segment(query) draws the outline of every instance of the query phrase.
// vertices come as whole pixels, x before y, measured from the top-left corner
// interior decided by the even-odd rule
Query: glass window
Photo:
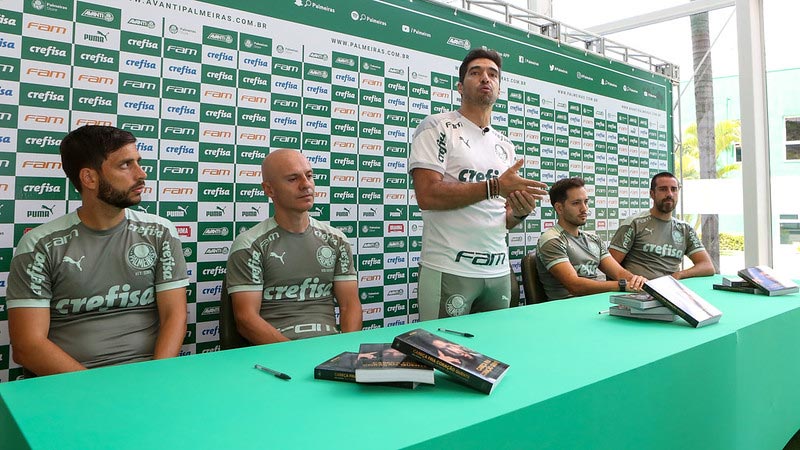
[[[785,130],[786,152],[786,160],[800,160],[800,117],[787,117],[785,120]]]

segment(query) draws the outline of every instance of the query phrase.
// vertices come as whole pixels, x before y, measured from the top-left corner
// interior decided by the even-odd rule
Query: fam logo
[[[26,25],[26,30],[48,34],[63,35],[67,35],[68,31],[66,27],[58,25],[54,25],[40,22],[31,21]]]
[[[127,259],[129,266],[136,270],[146,270],[152,268],[156,260],[156,252],[154,247],[147,243],[137,243],[130,247],[127,253]]]

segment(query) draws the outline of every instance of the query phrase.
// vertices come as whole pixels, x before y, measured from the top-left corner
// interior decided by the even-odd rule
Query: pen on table
[[[273,375],[278,378],[286,380],[290,380],[291,378],[290,376],[286,374],[263,366],[255,363],[254,368],[265,372]]]
[[[465,337],[469,338],[474,337],[474,335],[470,333],[463,332],[447,329],[442,328],[438,328],[438,331],[446,332],[456,334]]]
[[[598,314],[609,314],[610,312],[610,310],[606,309],[608,310],[603,310],[598,312]]]

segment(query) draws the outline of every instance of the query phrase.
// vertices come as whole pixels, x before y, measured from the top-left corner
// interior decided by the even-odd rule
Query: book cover
[[[646,309],[665,306],[658,300],[653,298],[650,294],[644,293],[630,293],[628,294],[619,294],[610,296],[610,303],[641,309]]]
[[[641,309],[632,307],[626,307],[630,310],[631,314],[637,315],[664,314],[674,315],[674,313],[668,308],[664,306],[654,307],[645,309]]]
[[[739,287],[752,287],[752,285],[746,280],[740,277],[736,276],[726,276],[722,278],[722,285],[726,286]]]
[[[718,322],[722,316],[722,312],[697,294],[682,284],[670,275],[667,275],[644,282],[644,290],[660,301],[667,307],[695,328],[704,326]]]
[[[787,279],[782,278],[775,274],[771,268],[767,266],[755,266],[738,271],[738,275],[760,290],[761,293],[769,296],[773,296],[797,293],[800,289],[798,285]]]
[[[744,293],[753,294],[761,294],[761,292],[755,287],[751,285],[747,286],[736,286],[720,284],[713,284],[712,287],[715,290],[722,290],[727,291]]]
[[[358,357],[358,353],[354,352],[344,352],[324,362],[315,367],[314,374],[314,379],[348,382],[356,383],[355,368]],[[394,383],[377,383],[386,386],[415,389],[419,383],[407,382],[398,382]]]
[[[622,305],[609,307],[609,315],[614,316],[645,320],[654,320],[671,322],[675,320],[676,316],[671,310],[666,313],[654,314],[638,314],[632,313],[631,309]]]
[[[412,382],[430,384],[434,384],[434,372],[432,367],[422,363],[395,349],[388,343],[381,343],[377,344],[361,344],[355,366],[355,378],[357,383],[404,382]]]
[[[416,329],[396,336],[391,346],[425,364],[440,370],[453,377],[459,382],[486,394],[490,394],[507,372],[509,365],[422,329]]]

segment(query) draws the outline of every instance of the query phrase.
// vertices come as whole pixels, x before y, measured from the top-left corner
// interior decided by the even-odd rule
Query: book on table
[[[722,316],[722,312],[693,291],[670,275],[655,278],[644,283],[644,290],[654,297],[695,328],[704,326],[718,322]]]
[[[486,394],[490,394],[507,372],[509,365],[423,329],[416,329],[394,337],[392,347],[425,364],[440,370],[453,377],[459,382]]]
[[[388,343],[378,343],[376,344],[361,344],[355,367],[355,378],[358,383],[405,382],[410,382],[430,384],[434,384],[434,375],[433,368],[395,349]]]
[[[770,296],[784,295],[788,294],[797,293],[800,289],[797,284],[776,274],[769,266],[756,266],[743,269],[738,271],[738,275],[749,282],[753,286],[757,288],[762,294]]]
[[[640,313],[632,311],[635,309],[622,305],[617,305],[609,307],[609,315],[637,319],[663,321],[671,322],[675,320],[676,316],[672,311],[664,307],[650,308],[661,310],[661,308],[665,308],[666,312],[663,311],[657,312]],[[647,310],[638,310],[641,311],[649,311]]]
[[[347,382],[356,383],[356,377],[355,373],[356,367],[356,363],[359,353],[355,352],[343,352],[316,366],[314,370],[314,378],[324,380]],[[411,389],[415,389],[419,383],[413,382],[388,382],[386,383],[369,383],[371,384]]]
[[[652,308],[661,307],[665,306],[658,300],[653,298],[650,294],[644,293],[628,293],[626,294],[618,294],[610,296],[609,301],[612,303],[642,310]]]
[[[751,287],[752,285],[746,280],[738,276],[723,276],[721,284],[725,286],[736,287]]]
[[[755,287],[751,285],[745,286],[740,286],[720,284],[713,284],[712,287],[715,290],[721,290],[726,291],[743,293],[752,294],[761,294],[761,292]]]

